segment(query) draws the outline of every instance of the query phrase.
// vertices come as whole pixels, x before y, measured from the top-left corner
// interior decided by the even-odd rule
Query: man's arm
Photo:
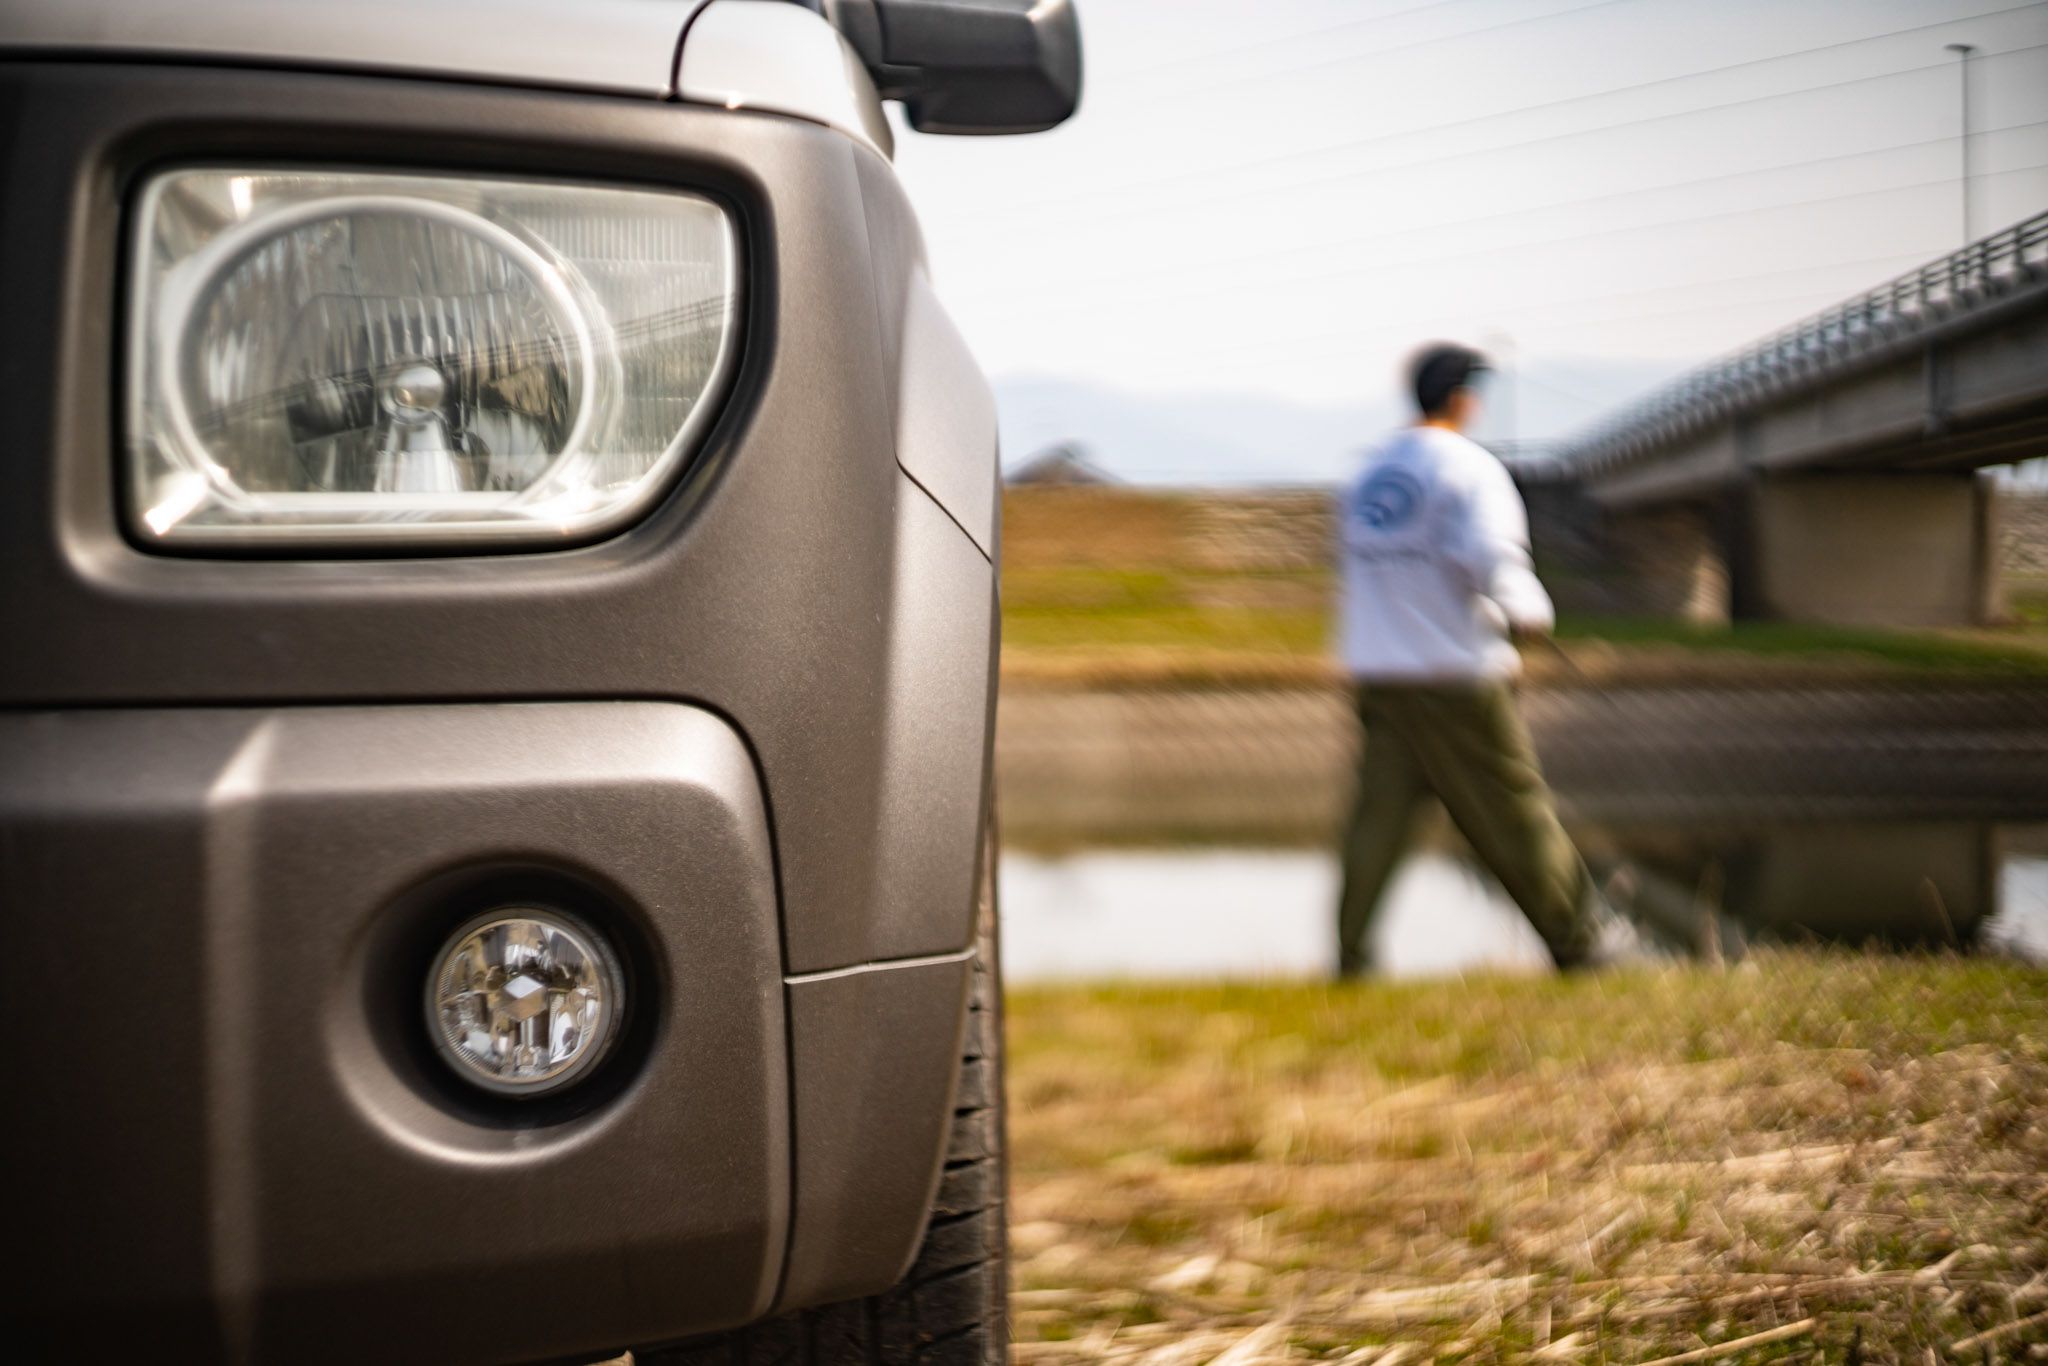
[[[1519,636],[1546,635],[1555,627],[1555,613],[1551,599],[1533,571],[1526,512],[1520,495],[1506,469],[1489,461],[1479,472],[1469,492],[1460,558],[1474,592],[1498,605],[1511,634]]]

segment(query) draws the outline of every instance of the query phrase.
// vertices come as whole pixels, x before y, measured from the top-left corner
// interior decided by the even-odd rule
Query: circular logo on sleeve
[[[1399,468],[1383,468],[1370,475],[1358,488],[1354,496],[1353,514],[1370,529],[1385,531],[1396,529],[1413,519],[1420,507],[1424,493],[1423,485],[1416,477]]]

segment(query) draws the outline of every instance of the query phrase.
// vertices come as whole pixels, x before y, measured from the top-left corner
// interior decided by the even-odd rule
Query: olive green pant
[[[1559,821],[1511,689],[1505,682],[1424,685],[1360,683],[1355,700],[1364,732],[1356,802],[1342,847],[1343,885],[1338,919],[1340,972],[1353,973],[1371,968],[1371,930],[1378,906],[1431,795],[1440,801],[1465,839],[1534,926],[1561,967],[1582,962],[1592,944],[1591,880],[1585,865]]]

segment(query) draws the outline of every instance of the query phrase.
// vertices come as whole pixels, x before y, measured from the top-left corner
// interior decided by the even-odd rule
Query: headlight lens
[[[725,210],[702,196],[533,181],[336,172],[188,169],[162,174],[146,185],[139,204],[129,406],[131,524],[145,541],[200,547],[270,541],[305,547],[394,542],[502,543],[588,536],[621,526],[659,497],[705,427],[733,363],[736,280],[734,228]]]

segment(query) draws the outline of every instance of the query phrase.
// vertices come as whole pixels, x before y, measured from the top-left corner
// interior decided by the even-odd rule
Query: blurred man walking
[[[1340,972],[1349,976],[1371,971],[1373,918],[1428,797],[1439,799],[1472,847],[1535,926],[1560,968],[1587,965],[1595,955],[1594,893],[1588,871],[1558,820],[1510,687],[1521,666],[1513,638],[1546,635],[1555,623],[1552,604],[1531,566],[1525,508],[1510,476],[1493,454],[1461,434],[1475,419],[1486,362],[1476,351],[1440,344],[1420,353],[1410,375],[1420,419],[1375,447],[1339,508],[1342,572],[1341,649],[1364,732],[1357,799],[1343,849],[1343,890],[1338,919]]]

